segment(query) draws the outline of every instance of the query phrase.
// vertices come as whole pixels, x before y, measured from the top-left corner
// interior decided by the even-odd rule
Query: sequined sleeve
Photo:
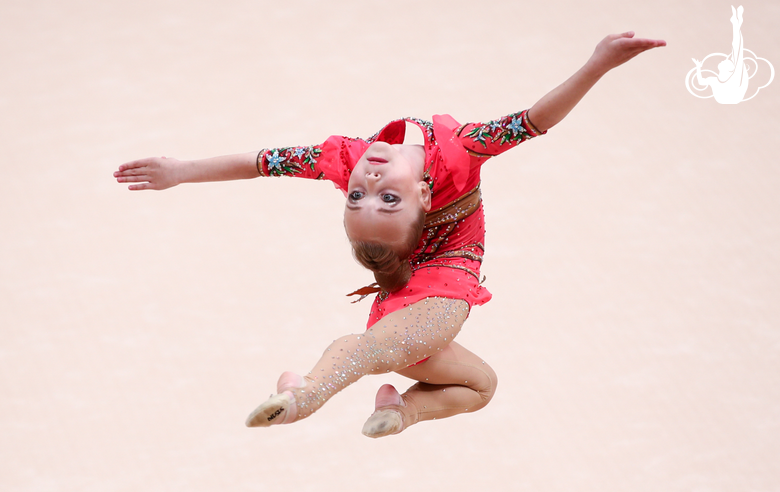
[[[271,149],[264,149],[259,152],[257,158],[257,170],[261,176],[282,176],[299,177],[311,179],[324,179],[324,174],[319,166],[323,151],[321,144],[316,146],[286,147]]]
[[[485,123],[471,123],[464,125],[456,132],[467,152],[473,156],[486,158],[498,155],[529,139],[547,133],[537,130],[527,117],[527,109]]]
[[[347,189],[351,170],[369,145],[368,141],[362,139],[333,135],[320,145],[310,146],[286,147],[261,150],[257,157],[257,170],[261,176],[287,176],[330,181],[344,193]]]

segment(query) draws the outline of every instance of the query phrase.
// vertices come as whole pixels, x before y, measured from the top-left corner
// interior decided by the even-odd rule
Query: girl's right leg
[[[463,300],[443,298],[428,298],[382,318],[363,334],[342,336],[332,343],[309,374],[303,377],[290,372],[284,373],[279,380],[276,394],[250,414],[246,423],[250,427],[289,423],[308,417],[322,406],[328,399],[365,375],[398,371],[427,357],[434,356],[447,347],[458,332],[468,315],[469,305]]]
[[[487,405],[494,395],[497,384],[497,377],[492,368],[479,357],[453,341],[449,346],[423,363],[397,371],[400,374],[419,381],[400,396],[392,385],[382,386],[377,395],[375,412],[364,425],[363,433],[369,437],[381,437],[386,435],[395,434],[420,421],[446,418],[457,414],[476,411]]]

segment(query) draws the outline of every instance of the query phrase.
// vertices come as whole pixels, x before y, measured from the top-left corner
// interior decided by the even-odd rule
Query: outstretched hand
[[[118,183],[136,183],[128,186],[128,190],[163,190],[175,186],[181,182],[178,178],[180,168],[183,163],[176,159],[161,157],[153,157],[134,161],[121,165],[114,175]]]
[[[602,74],[625,63],[639,54],[650,49],[658,47],[666,46],[665,40],[658,40],[639,38],[634,38],[634,32],[630,31],[620,34],[611,34],[604,38],[596,47],[588,63]]]

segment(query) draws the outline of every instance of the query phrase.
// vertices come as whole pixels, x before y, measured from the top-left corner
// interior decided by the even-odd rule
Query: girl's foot
[[[375,411],[364,424],[362,432],[366,437],[377,438],[400,433],[403,429],[403,418],[400,412],[396,410],[386,409]]]
[[[375,411],[369,418],[363,426],[362,433],[368,437],[377,438],[400,433],[404,428],[403,416],[400,409],[405,405],[401,396],[392,385],[384,384],[379,390],[376,396],[375,405]]]
[[[301,376],[290,371],[282,373],[277,383],[277,394],[273,395],[250,414],[246,421],[247,427],[266,427],[277,424],[285,424],[294,422],[297,417],[297,407],[295,397],[293,391],[297,389],[303,389],[306,385],[306,380]]]
[[[280,377],[277,383],[277,393],[281,393],[297,389],[301,389],[305,387],[306,383],[305,379],[301,376],[295,373],[289,371],[285,371]]]
[[[385,384],[379,388],[375,398],[375,411],[387,406],[406,406],[401,396],[393,385],[389,384]]]
[[[266,427],[277,424],[284,424],[294,422],[297,416],[297,411],[295,399],[291,391],[286,391],[280,394],[273,395],[265,402],[255,409],[247,418],[246,423],[247,427]]]

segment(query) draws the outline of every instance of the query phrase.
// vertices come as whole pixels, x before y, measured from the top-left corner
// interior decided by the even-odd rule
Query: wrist
[[[196,173],[196,165],[194,161],[190,160],[184,161],[179,160],[170,163],[173,170],[171,174],[174,185],[185,183],[192,183],[198,181]]]
[[[597,57],[594,55],[584,65],[581,70],[582,74],[589,79],[592,79],[594,83],[609,71],[611,68]]]

